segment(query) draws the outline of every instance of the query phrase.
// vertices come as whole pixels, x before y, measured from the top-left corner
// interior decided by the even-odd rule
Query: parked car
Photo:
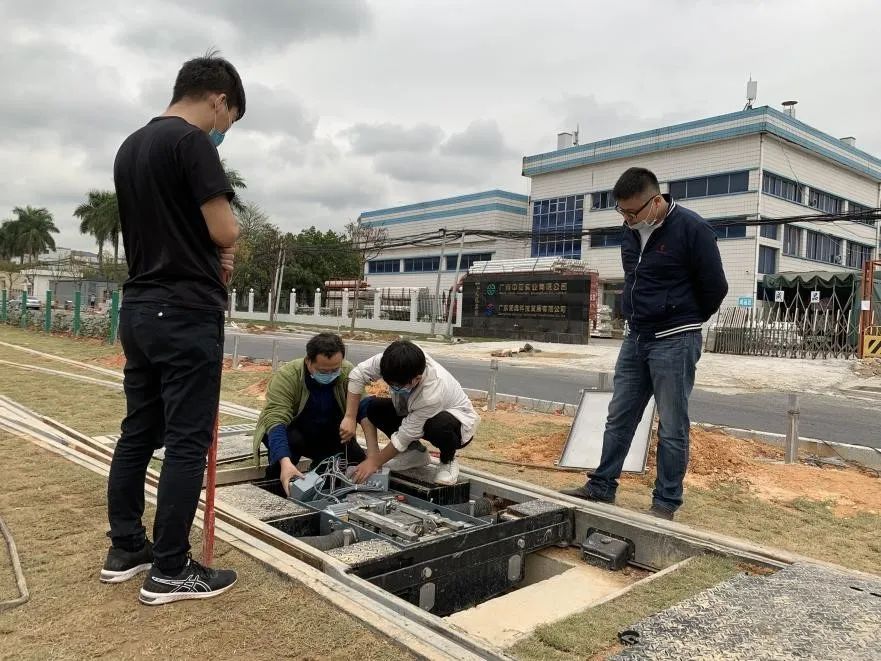
[[[27,299],[27,308],[31,310],[39,310],[41,307],[41,302],[37,297],[28,296]]]

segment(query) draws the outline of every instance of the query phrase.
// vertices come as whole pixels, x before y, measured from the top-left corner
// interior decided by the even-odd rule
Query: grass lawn
[[[269,569],[219,540],[215,547],[216,566],[236,568],[240,582],[226,595],[207,601],[192,601],[156,608],[144,607],[136,601],[141,579],[111,586],[99,583],[98,574],[107,550],[105,478],[19,438],[0,432],[0,462],[4,467],[3,487],[0,491],[0,510],[16,541],[32,600],[23,606],[0,614],[0,658],[73,660],[91,658],[130,659],[151,658],[174,659],[349,659],[353,642],[363,659],[413,659],[408,652],[338,609],[301,584]],[[0,544],[0,599],[12,598],[15,591],[5,544]],[[197,558],[201,544],[200,531],[194,528],[190,539]],[[145,519],[149,530],[154,511],[148,505]]]
[[[803,465],[783,466],[776,462],[777,449],[715,433],[692,433],[692,456],[686,483],[686,504],[677,516],[680,522],[870,572],[881,573],[881,483],[876,476],[856,470]],[[709,557],[696,559],[677,573],[640,587],[614,602],[541,628],[511,651],[523,659],[588,658],[610,647],[619,631],[641,618],[730,576],[740,569],[724,559]],[[460,455],[464,464],[553,489],[582,484],[585,477],[579,473],[554,470],[553,461],[559,457],[571,420],[562,416],[501,409],[492,413],[485,412],[476,440]],[[2,368],[4,373],[15,377],[0,379],[0,392],[24,404],[92,435],[116,430],[125,405],[121,392],[35,373]],[[91,360],[112,360],[116,350],[90,342],[38,335],[0,327],[0,342],[28,342],[31,347],[72,358],[82,358],[83,349]],[[222,398],[255,408],[262,407],[261,393],[270,374],[258,368],[224,372]],[[647,474],[623,477],[618,494],[618,504],[626,509],[644,510],[649,507],[654,464],[651,458]],[[0,359],[29,363],[28,356],[0,346]],[[75,369],[47,360],[45,365],[68,372]]]

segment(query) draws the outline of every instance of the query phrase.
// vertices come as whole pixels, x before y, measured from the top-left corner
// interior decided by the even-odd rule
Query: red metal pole
[[[202,563],[206,566],[210,566],[213,560],[215,532],[215,500],[218,440],[219,436],[219,422],[220,410],[219,405],[215,417],[212,441],[208,451],[205,505],[203,524]],[[229,276],[228,272],[223,272],[222,277],[224,284],[228,284]],[[221,379],[223,364],[223,354],[221,350]]]
[[[867,300],[871,300],[872,281],[873,269],[871,260],[864,263],[862,271],[862,279],[860,295],[860,304],[862,307],[862,301]],[[868,322],[868,313],[861,308],[859,319],[859,325],[857,355],[862,359],[863,355],[864,336]]]

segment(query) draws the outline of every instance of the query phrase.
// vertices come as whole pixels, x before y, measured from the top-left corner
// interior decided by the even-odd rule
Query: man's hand
[[[373,457],[369,457],[360,463],[356,468],[353,474],[352,479],[359,484],[364,482],[381,467],[377,456]]]
[[[219,250],[221,266],[222,270],[230,274],[233,272],[234,265],[234,261],[236,250],[235,246],[225,248],[220,248]]]
[[[303,475],[288,457],[283,457],[280,461],[281,474],[279,478],[286,495],[289,495],[289,484],[292,479],[303,477]]]
[[[347,442],[351,440],[355,437],[357,423],[355,417],[345,416],[342,421],[339,429],[342,442]]]

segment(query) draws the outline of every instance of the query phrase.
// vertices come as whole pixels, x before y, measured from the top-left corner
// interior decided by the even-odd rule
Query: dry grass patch
[[[236,568],[240,575],[239,584],[228,594],[217,599],[152,608],[137,603],[138,580],[115,586],[102,585],[97,578],[108,544],[106,537],[105,479],[18,438],[0,433],[0,461],[4,467],[4,484],[0,494],[0,510],[14,533],[32,596],[28,604],[0,615],[0,657],[17,659],[152,658],[270,659],[289,658],[318,658],[349,659],[353,640],[365,659],[404,659],[412,657],[356,620],[344,614],[300,584],[271,571],[220,541],[216,547],[216,565]],[[9,561],[0,554],[0,576],[10,573]],[[198,551],[201,540],[194,529],[193,546]],[[0,585],[4,595],[8,592],[5,580]]]

